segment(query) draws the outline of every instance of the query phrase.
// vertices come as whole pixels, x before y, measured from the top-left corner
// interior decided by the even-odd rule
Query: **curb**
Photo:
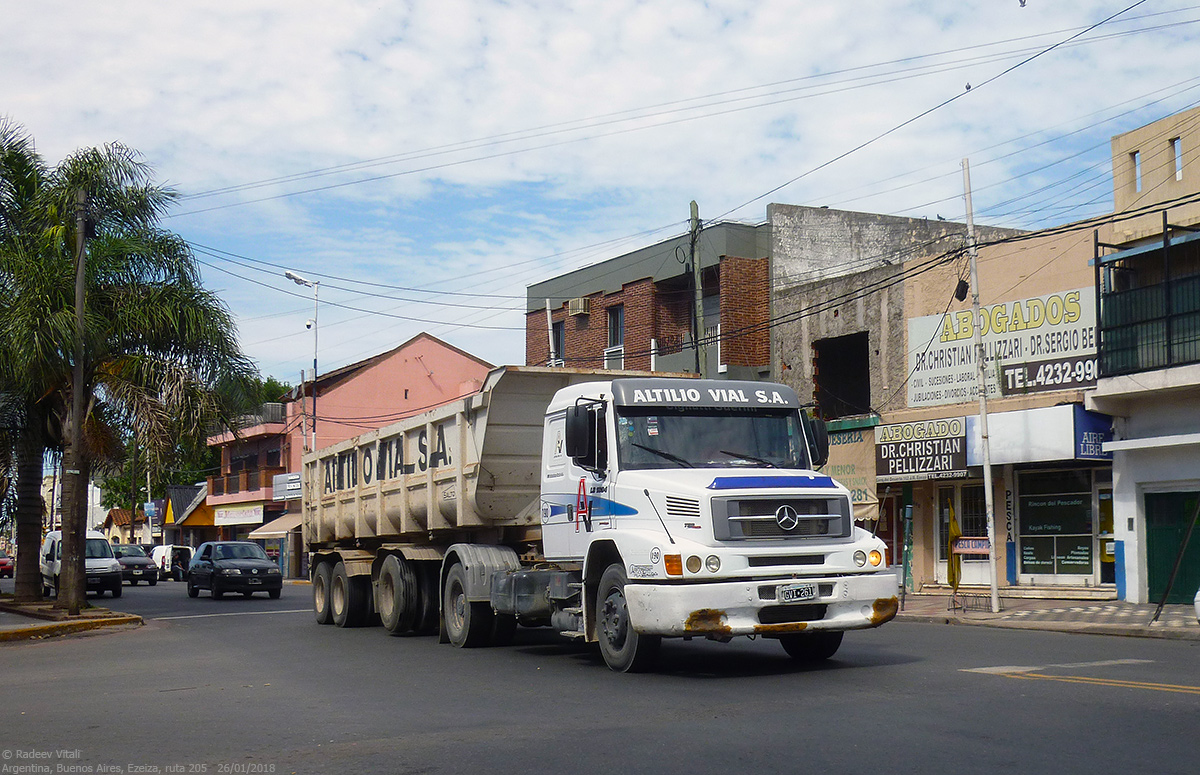
[[[1155,628],[1150,630],[1150,625],[1133,626],[1079,622],[1055,622],[1051,621],[1021,622],[981,619],[971,619],[948,615],[912,614],[899,613],[894,621],[902,621],[948,625],[985,627],[1031,631],[1041,631],[1074,634],[1085,634],[1192,641],[1200,641],[1200,631],[1184,629]]]
[[[0,630],[0,642],[8,642],[46,638],[88,631],[105,627],[123,625],[140,625],[145,624],[141,616],[122,614],[109,617],[73,621],[31,625],[8,630]]]
[[[22,625],[0,630],[0,642],[9,642],[34,639],[40,639],[88,631],[105,627],[127,625],[144,625],[144,619],[138,615],[116,612],[98,613],[64,620],[65,614],[37,609],[45,607],[0,602],[0,611],[36,621],[27,625]]]

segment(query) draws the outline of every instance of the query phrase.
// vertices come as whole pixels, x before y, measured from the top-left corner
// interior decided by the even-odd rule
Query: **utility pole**
[[[993,486],[988,425],[987,392],[985,353],[982,339],[976,242],[974,229],[972,198],[968,158],[962,160],[966,209],[973,312],[973,325],[980,412],[980,433],[982,454],[987,535],[989,546],[989,569],[992,613],[1000,613],[996,557],[997,548],[995,524]]]
[[[703,341],[704,328],[703,315],[703,296],[702,277],[698,247],[700,228],[697,203],[693,200],[690,204],[690,258],[694,291],[693,332],[693,338],[695,346],[696,370],[702,379],[707,377],[707,367],[706,346]]]

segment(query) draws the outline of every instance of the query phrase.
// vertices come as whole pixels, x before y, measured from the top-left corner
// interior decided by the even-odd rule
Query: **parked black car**
[[[158,578],[158,570],[153,560],[149,557],[141,546],[135,544],[113,545],[113,552],[121,567],[123,581],[127,581],[132,586],[143,580],[152,586],[157,584]]]
[[[187,576],[187,589],[189,597],[196,598],[200,589],[210,589],[214,599],[220,599],[227,592],[240,592],[248,598],[255,592],[267,592],[271,598],[279,598],[282,590],[282,574],[279,568],[258,544],[250,542],[224,542],[205,542],[197,550],[189,566]]]

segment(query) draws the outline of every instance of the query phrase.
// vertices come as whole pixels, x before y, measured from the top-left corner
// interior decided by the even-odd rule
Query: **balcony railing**
[[[270,467],[247,470],[208,478],[209,495],[216,496],[234,495],[244,493],[252,493],[262,490],[271,490],[274,475],[288,472],[284,467]]]
[[[1200,275],[1173,278],[1170,282],[1105,293],[1101,300],[1099,359],[1101,376],[1113,376],[1200,362]]]

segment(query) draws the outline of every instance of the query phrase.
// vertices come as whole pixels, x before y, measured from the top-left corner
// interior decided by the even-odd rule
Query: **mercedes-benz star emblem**
[[[784,504],[777,509],[775,513],[776,522],[782,531],[789,532],[795,529],[799,523],[799,517],[797,512],[794,507]]]

